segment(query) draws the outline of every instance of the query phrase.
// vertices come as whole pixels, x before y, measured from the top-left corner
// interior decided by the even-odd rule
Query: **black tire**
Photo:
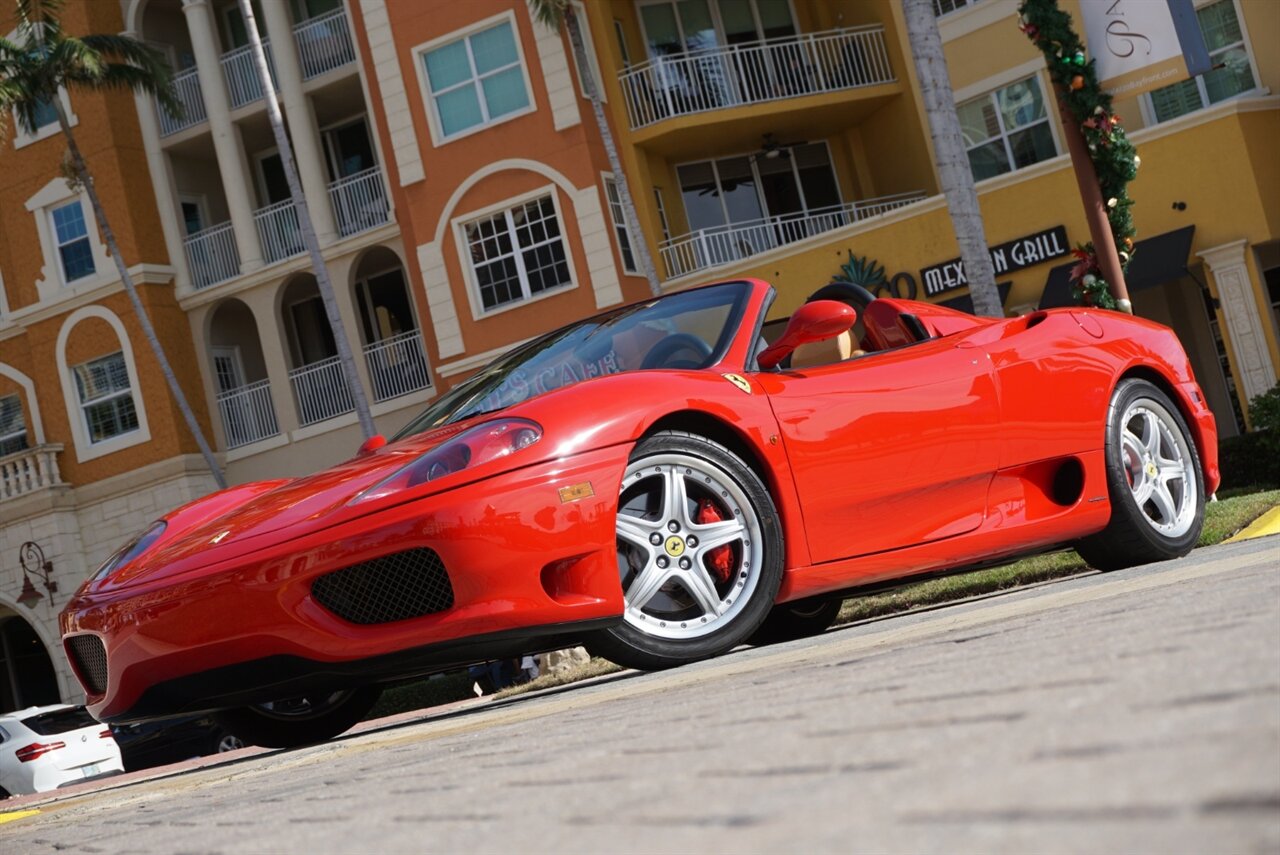
[[[654,671],[719,655],[746,641],[765,619],[774,602],[782,575],[783,547],[781,525],[771,497],[756,473],[727,448],[705,437],[678,431],[663,431],[640,442],[634,450],[622,482],[618,515],[618,566],[628,605],[622,624],[594,634],[586,643],[591,652],[626,667]]]
[[[214,716],[218,724],[245,744],[271,748],[290,748],[325,741],[348,730],[367,714],[381,694],[381,687],[375,686],[329,693],[320,693],[270,704],[265,704],[220,711]]]
[[[838,616],[844,600],[838,599],[785,603],[774,607],[761,625],[748,640],[748,644],[760,646],[786,642],[821,634],[831,626]]]
[[[1189,553],[1198,541],[1203,525],[1205,497],[1202,469],[1196,446],[1178,409],[1159,388],[1146,380],[1128,379],[1117,385],[1107,413],[1105,450],[1107,482],[1112,515],[1105,529],[1076,543],[1077,553],[1094,568],[1106,571],[1181,557]],[[1176,468],[1181,476],[1165,477]]]

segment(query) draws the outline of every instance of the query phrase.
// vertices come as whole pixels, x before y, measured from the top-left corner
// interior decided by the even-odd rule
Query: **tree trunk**
[[[623,169],[612,134],[599,97],[599,91],[586,52],[575,10],[568,2],[564,8],[564,19],[583,84],[590,102],[614,178],[626,222],[624,224],[630,234],[633,252],[654,296],[660,296],[663,291],[643,232],[639,226],[639,218],[630,189],[626,173]]]
[[[970,166],[956,111],[954,98],[935,14],[931,0],[902,0],[908,35],[930,129],[943,192],[945,196],[962,258],[965,274],[976,314],[1003,318],[1004,312],[998,291]]]
[[[251,5],[249,0],[238,0],[239,9],[244,21],[270,122],[277,144],[282,167],[290,190],[304,244],[308,252],[338,353],[339,361],[349,388],[363,434],[366,439],[376,434],[365,391],[359,375],[339,311],[325,261],[322,256],[307,202],[300,185],[289,140],[285,132],[282,115]]]
[[[145,337],[159,365],[169,389],[219,488],[224,490],[227,486],[223,472],[205,438],[152,325],[125,264],[105,210],[102,205],[84,159],[78,147],[60,99],[56,97],[51,100],[55,107],[60,127],[67,142],[75,174],[87,193],[99,227]]]

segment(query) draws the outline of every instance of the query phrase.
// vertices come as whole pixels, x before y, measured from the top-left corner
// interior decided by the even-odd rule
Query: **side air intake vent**
[[[361,625],[382,624],[441,612],[453,607],[454,596],[449,577],[438,554],[430,548],[417,548],[386,556],[326,574],[315,579],[312,584],[312,595],[320,605],[344,620]]]
[[[66,649],[74,667],[75,672],[90,694],[101,695],[106,692],[108,677],[107,655],[104,644],[96,635],[74,635],[66,639]]]

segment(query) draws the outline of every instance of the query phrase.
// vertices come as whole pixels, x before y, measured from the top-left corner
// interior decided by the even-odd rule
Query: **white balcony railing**
[[[375,166],[329,184],[329,196],[340,233],[345,237],[387,223],[389,210],[380,167]]]
[[[339,9],[295,25],[293,30],[299,56],[303,79],[307,80],[354,62],[355,52],[345,8]]]
[[[380,402],[426,388],[431,384],[421,336],[418,330],[411,330],[385,340],[364,346],[364,353],[373,388],[375,401]]]
[[[231,108],[234,109],[261,99],[263,95],[252,53],[252,47],[247,45],[223,54],[220,61],[227,87]],[[278,88],[278,81],[269,40],[262,41],[267,60],[269,72],[274,85]]]
[[[271,396],[269,379],[264,379],[217,395],[217,406],[221,417],[227,449],[233,449],[280,434]]]
[[[634,130],[671,117],[814,94],[838,91],[890,82],[896,79],[888,58],[881,24],[864,27],[795,35],[654,58],[620,72],[619,79],[626,98],[630,126]]]
[[[334,356],[291,371],[289,375],[298,410],[300,425],[305,426],[350,412],[354,409],[351,393],[338,357]]]
[[[254,220],[262,251],[267,262],[273,263],[304,252],[305,248],[302,238],[297,211],[291,199],[287,199],[254,211]]]
[[[185,256],[191,276],[193,288],[199,290],[233,278],[240,273],[240,261],[232,223],[228,221],[188,235],[183,242]]]
[[[59,444],[46,444],[0,457],[0,501],[11,499],[46,488],[63,484],[58,467],[57,456],[64,448]]]
[[[659,248],[669,279],[708,268],[738,261],[753,255],[793,243],[925,199],[926,193],[915,192],[876,198],[793,214],[782,215],[710,228],[671,238],[661,243]]]
[[[168,136],[206,121],[207,117],[197,69],[193,67],[174,75],[172,81],[175,95],[183,110],[182,116],[174,117],[157,101],[156,105],[161,136]]]

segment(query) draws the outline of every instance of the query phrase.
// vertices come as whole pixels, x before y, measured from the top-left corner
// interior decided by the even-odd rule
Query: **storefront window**
[[[974,179],[980,180],[1015,170],[1054,157],[1058,154],[1039,80],[1034,75],[957,106],[957,112],[966,144]]]
[[[1210,56],[1211,71],[1203,75],[1155,90],[1149,94],[1152,113],[1156,122],[1164,122],[1255,89],[1256,84],[1248,51],[1233,0],[1220,0],[1198,10],[1197,15]]]

